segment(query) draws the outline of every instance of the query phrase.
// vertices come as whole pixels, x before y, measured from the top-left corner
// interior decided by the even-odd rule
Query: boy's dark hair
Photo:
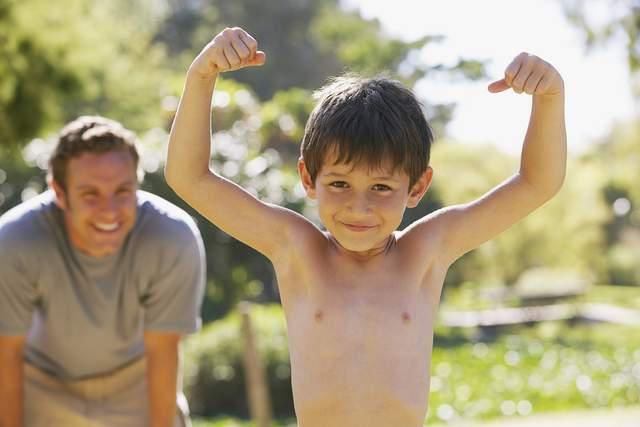
[[[119,122],[99,116],[81,116],[64,126],[60,133],[57,145],[49,161],[49,171],[54,179],[65,191],[67,187],[67,167],[70,159],[79,156],[84,153],[104,153],[112,151],[126,151],[130,153],[133,159],[136,170],[139,162],[139,156],[135,146],[135,136],[133,132],[124,128]]]
[[[433,138],[432,132],[425,118],[420,104],[412,92],[396,81],[384,77],[370,78],[363,78],[352,75],[345,75],[334,79],[314,94],[319,100],[307,122],[301,148],[301,154],[311,178],[314,183],[328,152],[336,149],[337,163],[363,163],[372,168],[379,168],[390,160],[394,169],[402,168],[410,178],[410,189],[429,166],[430,149]]]

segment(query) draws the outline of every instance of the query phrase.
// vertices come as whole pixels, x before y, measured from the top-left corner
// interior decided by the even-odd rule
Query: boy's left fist
[[[493,82],[488,86],[488,90],[493,93],[501,92],[510,88],[515,92],[519,94],[524,92],[530,95],[538,95],[550,96],[562,94],[564,90],[564,85],[563,80],[559,73],[551,64],[536,56],[525,52],[518,54],[505,70],[503,79]]]

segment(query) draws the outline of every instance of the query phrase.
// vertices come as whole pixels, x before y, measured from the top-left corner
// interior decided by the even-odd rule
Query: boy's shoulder
[[[409,246],[419,244],[432,246],[440,242],[445,237],[447,217],[453,207],[445,207],[432,212],[418,219],[403,229],[395,232],[396,239],[405,246]]]

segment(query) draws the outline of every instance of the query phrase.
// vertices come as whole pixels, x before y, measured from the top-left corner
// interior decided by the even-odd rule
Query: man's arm
[[[24,336],[0,336],[0,399],[2,410],[0,410],[0,427],[23,427],[24,382],[23,353],[25,340]]]
[[[196,58],[189,68],[183,93],[170,134],[168,155],[165,170],[166,180],[178,195],[222,230],[272,259],[275,250],[284,247],[283,242],[287,235],[288,224],[305,222],[302,217],[288,210],[261,202],[248,192],[209,169],[211,132],[210,127],[210,110],[212,95],[217,77],[222,72],[235,70],[250,66],[260,66],[266,61],[264,52],[258,51],[256,40],[240,28],[227,28],[215,37]]]
[[[565,176],[566,164],[566,135],[564,113],[564,84],[560,75],[550,64],[535,56],[523,53],[515,58],[505,71],[505,78],[489,85],[489,91],[495,93],[510,89],[519,94],[523,92],[533,95],[531,115],[523,146],[519,172],[477,200],[467,204],[448,207],[424,219],[423,224],[431,224],[441,231],[441,255],[450,262],[505,230],[553,197],[560,189]],[[420,229],[420,223],[415,228]]]
[[[181,335],[173,333],[145,332],[144,337],[144,342],[147,372],[150,423],[150,427],[173,427],[176,416],[176,407],[179,343]]]

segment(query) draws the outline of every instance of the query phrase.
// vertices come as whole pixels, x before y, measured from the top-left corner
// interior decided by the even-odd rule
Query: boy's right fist
[[[190,71],[203,78],[211,78],[222,72],[232,71],[251,66],[260,66],[264,64],[266,59],[265,53],[257,50],[257,43],[255,39],[244,30],[238,27],[227,28],[221,32],[210,42],[205,47],[198,55],[191,65]]]

